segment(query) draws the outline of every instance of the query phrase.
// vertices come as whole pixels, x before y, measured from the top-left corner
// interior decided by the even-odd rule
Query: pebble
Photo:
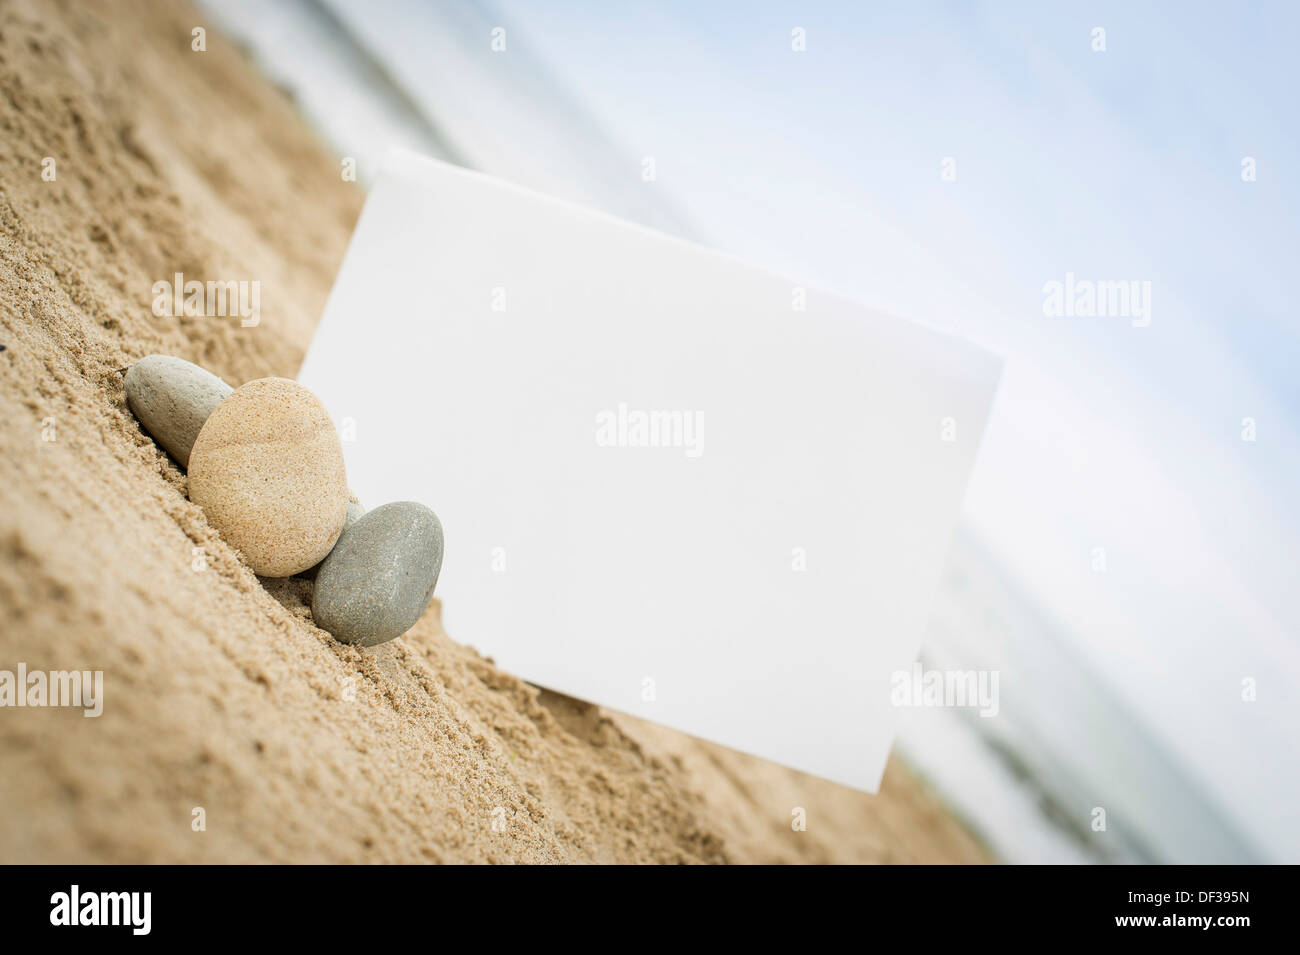
[[[371,510],[349,527],[320,566],[313,593],[312,612],[316,624],[343,642],[370,648],[401,636],[417,622],[432,599],[443,558],[443,528],[435,513],[421,503],[395,502]]]
[[[189,495],[227,542],[238,549],[257,575],[286,578],[313,566],[329,553],[343,529],[349,499],[342,448],[331,419],[318,398],[296,382],[281,378],[265,378],[248,382],[232,392],[209,417],[199,433],[189,457]]]
[[[131,366],[124,377],[124,391],[129,407],[151,437],[184,467],[188,467],[192,447],[203,425],[214,410],[234,390],[226,382],[201,367],[177,357],[157,354],[145,357]]]

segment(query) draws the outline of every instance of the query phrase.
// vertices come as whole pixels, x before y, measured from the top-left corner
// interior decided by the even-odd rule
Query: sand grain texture
[[[880,796],[864,795],[532,688],[442,633],[436,601],[411,634],[373,650],[345,646],[311,624],[309,580],[259,580],[186,497],[186,476],[140,429],[122,397],[122,369],[149,353],[179,354],[237,385],[258,377],[295,375],[363,199],[277,91],[195,11],[183,4],[16,2],[0,3],[0,395],[0,668],[101,669],[105,675],[104,716],[92,720],[71,709],[0,709],[0,862],[509,862],[982,861],[985,853],[910,773],[893,763]],[[261,325],[244,329],[237,318],[154,317],[151,286],[179,272],[196,279],[254,279],[262,282]],[[190,29],[208,25],[207,53],[190,51]],[[808,832],[790,830],[794,806],[807,808]],[[56,181],[41,179],[44,157],[56,159]],[[206,813],[206,832],[190,828],[196,806]]]

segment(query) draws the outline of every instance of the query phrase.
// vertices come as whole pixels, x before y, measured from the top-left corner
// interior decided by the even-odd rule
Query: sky
[[[1267,852],[1299,859],[1300,604],[1293,595],[1300,528],[1296,305],[1290,287],[1300,246],[1294,38],[1300,7],[1265,3],[1240,12],[1193,4],[596,4],[501,0],[503,19],[614,134],[635,177],[653,156],[657,178],[643,188],[665,190],[707,243],[817,285],[969,337],[1006,356],[1005,377],[966,502],[965,519],[1102,672]],[[1076,279],[1150,282],[1150,319],[1044,315],[1044,285]],[[1242,680],[1255,680],[1256,702],[1242,700]],[[1244,158],[1253,157],[1256,181],[1242,181]],[[795,27],[805,30],[806,50],[791,49]],[[940,176],[947,157],[955,160],[956,182]],[[1242,440],[1245,418],[1254,419],[1255,441]],[[1105,29],[1105,51],[1093,50],[1096,27]]]

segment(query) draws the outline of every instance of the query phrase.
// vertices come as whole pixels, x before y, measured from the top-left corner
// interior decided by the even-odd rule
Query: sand
[[[863,794],[538,689],[502,672],[472,649],[473,634],[444,634],[436,602],[409,635],[370,651],[340,644],[310,622],[310,582],[259,580],[186,498],[186,476],[141,430],[123,402],[122,369],[146,354],[163,351],[200,363],[235,385],[260,376],[295,376],[363,199],[281,93],[209,26],[205,53],[190,51],[190,31],[206,19],[185,4],[116,2],[96,5],[15,0],[0,8],[0,395],[0,668],[103,670],[103,715],[92,719],[71,708],[0,709],[0,862],[979,862],[986,851],[896,759],[878,796]],[[152,285],[179,272],[194,279],[247,279],[261,282],[261,321],[252,328],[233,318],[154,316]],[[806,832],[790,827],[794,808],[806,810]],[[43,158],[54,158],[55,181],[42,179]]]

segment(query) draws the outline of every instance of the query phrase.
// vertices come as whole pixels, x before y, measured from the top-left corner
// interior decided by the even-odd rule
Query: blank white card
[[[300,376],[341,424],[350,485],[367,507],[409,498],[432,506],[446,527],[446,553],[439,588],[448,633],[531,682],[863,789],[877,789],[894,732],[890,677],[914,661],[998,376],[999,360],[969,343],[819,292],[696,245],[433,160],[395,151],[371,192]]]

